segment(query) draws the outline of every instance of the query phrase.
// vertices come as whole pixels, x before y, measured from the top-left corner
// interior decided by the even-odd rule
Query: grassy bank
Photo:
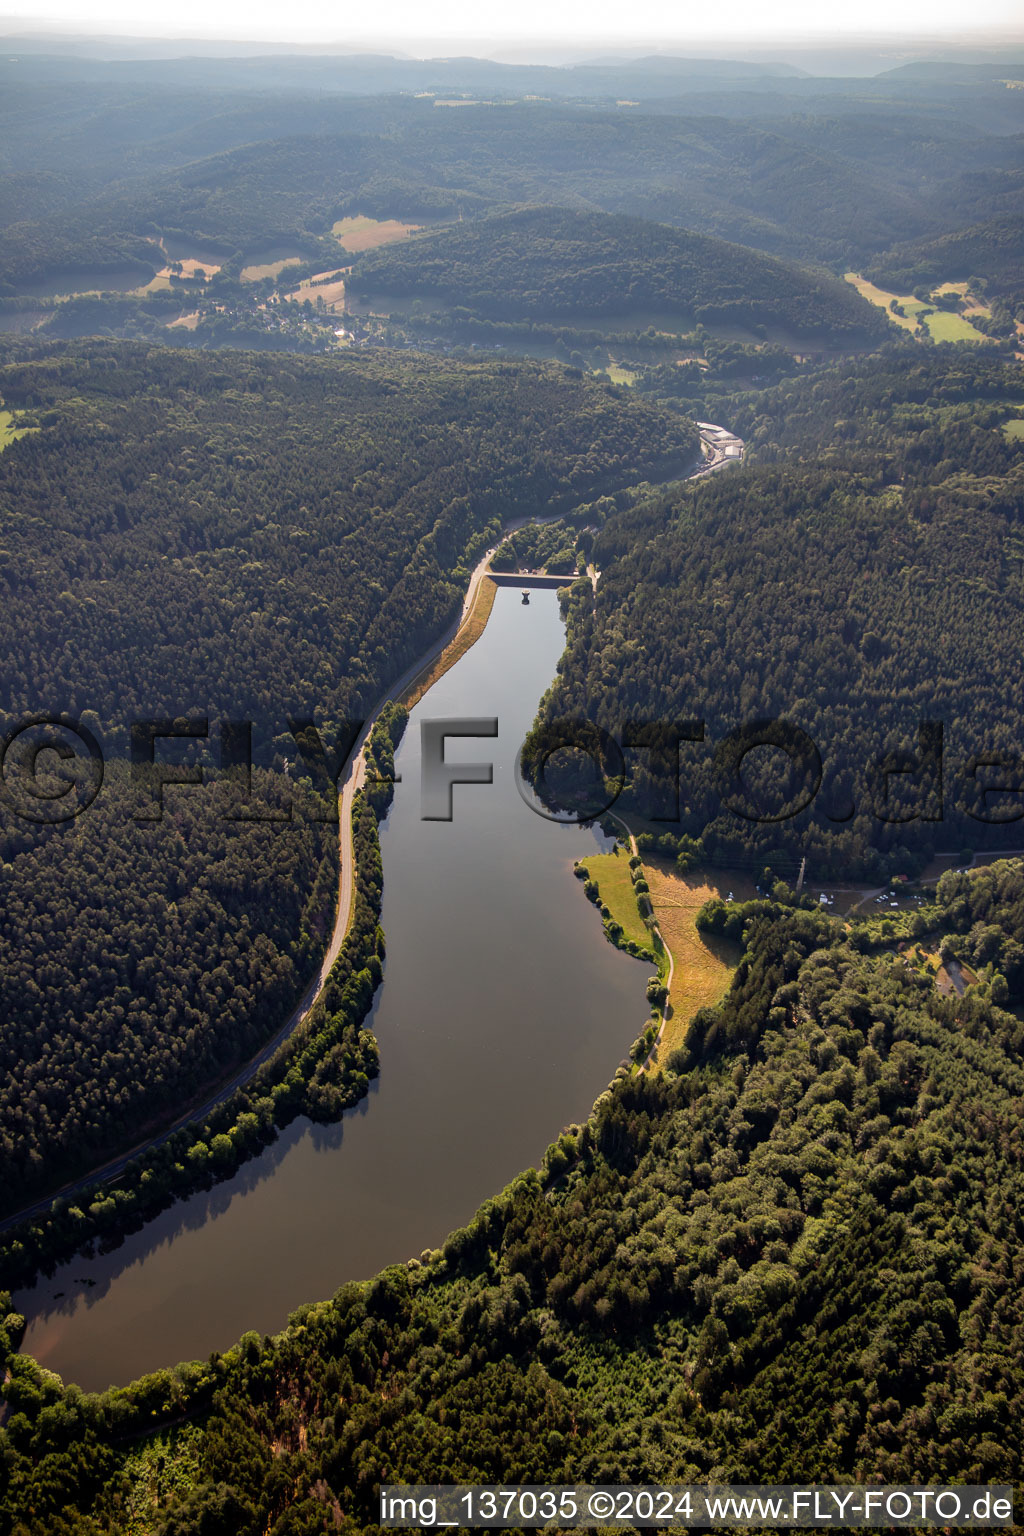
[[[970,314],[987,315],[991,313],[985,306],[967,298],[966,284],[946,283],[932,291],[936,294],[955,292],[961,295],[966,306],[964,313],[946,310],[936,303],[927,303],[910,294],[895,294],[882,289],[855,272],[847,272],[844,277],[864,298],[884,310],[892,323],[917,335],[922,324],[936,342],[984,342],[991,339],[969,322]],[[895,312],[892,308],[893,300],[900,306]]]
[[[410,710],[425,694],[476,642],[484,631],[496,598],[497,588],[493,581],[484,578],[480,583],[471,609],[456,635],[442,653],[427,664],[402,693],[400,701]]]
[[[651,935],[639,911],[629,863],[629,850],[617,845],[612,853],[589,856],[583,861],[588,877],[596,882],[599,888],[601,901],[607,906],[613,920],[621,926],[625,940],[633,941],[643,947],[651,947]]]

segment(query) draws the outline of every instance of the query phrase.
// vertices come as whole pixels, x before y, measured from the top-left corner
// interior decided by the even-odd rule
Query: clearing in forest
[[[924,322],[935,341],[968,342],[983,342],[991,339],[974,327],[966,317],[958,313],[947,311],[940,308],[925,313]]]
[[[655,1056],[654,1065],[662,1067],[673,1050],[683,1043],[689,1022],[700,1007],[715,1005],[725,995],[740,957],[740,946],[734,942],[700,934],[694,920],[702,906],[714,898],[724,899],[731,893],[736,901],[752,900],[757,894],[751,881],[744,875],[698,869],[682,875],[667,863],[645,859],[644,868],[659,929],[675,963],[670,995],[671,1011]]]
[[[37,426],[30,425],[18,426],[15,414],[9,411],[0,410],[0,453],[20,437],[39,430]]]
[[[278,256],[268,252],[268,259],[261,263],[250,264],[242,268],[240,276],[243,281],[257,281],[267,278],[278,278],[287,267],[301,263],[304,259],[300,252],[286,253]]]
[[[184,258],[174,264],[168,263],[147,283],[133,291],[138,295],[142,295],[170,289],[172,272],[180,277],[193,279],[198,278],[205,282],[221,270],[221,265],[201,261],[195,258]]]
[[[380,220],[362,216],[354,216],[335,221],[331,231],[339,243],[349,252],[363,252],[396,241],[422,227],[394,219]]]
[[[917,329],[917,313],[921,305],[910,295],[902,296],[887,292],[856,273],[847,271],[845,278],[862,296],[878,307],[886,311],[893,323],[912,332]],[[907,313],[902,314],[896,313],[889,308],[894,298]]]
[[[957,282],[946,282],[932,291],[935,296],[939,296],[949,293],[955,293],[959,295],[963,306],[961,312],[968,318],[974,315],[991,318],[992,314],[990,307],[981,300],[974,294],[969,294],[967,280]]]
[[[988,336],[974,327],[966,315],[944,309],[911,296],[887,292],[855,272],[847,272],[844,277],[863,297],[884,310],[894,324],[913,333],[919,333],[919,327],[923,325],[935,341],[966,342],[978,343],[990,340]],[[954,292],[966,295],[966,283],[947,282],[931,291],[935,294]],[[967,313],[981,315],[990,313],[986,307],[971,299]],[[899,312],[892,309],[893,300],[899,307]]]

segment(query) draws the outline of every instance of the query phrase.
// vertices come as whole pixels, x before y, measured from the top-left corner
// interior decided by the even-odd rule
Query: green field
[[[940,309],[926,312],[924,322],[935,341],[942,342],[970,342],[977,343],[989,340],[987,336],[980,332],[962,315]]]
[[[898,295],[882,289],[856,273],[847,272],[844,277],[863,297],[884,310],[892,322],[904,329],[919,334],[919,326],[923,324],[934,341],[941,342],[982,342],[990,339],[975,327],[964,315],[937,308],[910,295]],[[939,293],[966,290],[966,285],[947,283],[932,291]],[[903,314],[894,313],[889,306],[894,299],[899,305]],[[972,308],[974,313],[987,313],[983,306],[976,304]]]
[[[613,853],[588,857],[584,862],[588,876],[597,882],[601,900],[608,908],[613,919],[621,925],[625,938],[644,946],[651,945],[651,936],[639,912],[631,877],[628,851],[617,847]]]
[[[915,309],[922,307],[910,296],[901,296],[884,291],[857,273],[847,271],[845,278],[863,297],[885,311],[893,324],[910,331],[916,330],[917,316]],[[906,312],[902,315],[892,312],[889,306],[894,297]]]
[[[32,432],[39,430],[36,426],[29,425],[17,426],[14,413],[7,411],[0,410],[0,453],[19,438]]]
[[[1018,416],[1009,420],[1003,424],[1003,430],[1007,437],[1016,440],[1024,440],[1024,417]]]

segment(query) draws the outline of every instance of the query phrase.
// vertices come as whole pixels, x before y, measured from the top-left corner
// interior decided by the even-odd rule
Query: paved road
[[[353,897],[352,814],[354,795],[365,783],[365,748],[375,720],[386,703],[397,700],[456,637],[472,611],[480,587],[497,545],[487,551],[472,573],[459,618],[425,655],[411,665],[376,703],[351,752],[339,794],[339,892],[332,933],[320,969],[289,1018],[259,1052],[198,1106],[193,1105],[170,1125],[106,1163],[1,1221],[0,1232],[47,1211],[55,1199],[72,1197],[95,1185],[107,1183],[124,1170],[135,1158],[165,1142],[178,1129],[204,1117],[239,1088],[245,1085],[305,1020],[323,992],[329,974],[338,957],[348,931]],[[525,524],[558,520],[560,513],[544,517],[521,516],[505,525],[502,537]],[[698,479],[720,465],[706,464],[688,478]],[[711,428],[714,433],[725,433],[725,429]]]
[[[45,1213],[56,1198],[70,1198],[95,1185],[110,1182],[136,1158],[166,1141],[178,1129],[211,1113],[218,1105],[253,1078],[305,1020],[323,992],[329,974],[339,955],[349,928],[353,896],[352,810],[355,793],[365,782],[366,765],[365,748],[372,726],[385,703],[398,699],[421,672],[437,658],[458,633],[470,614],[494,549],[488,551],[473,572],[460,616],[425,657],[419,658],[377,702],[354,745],[341,786],[339,802],[339,891],[332,933],[319,970],[290,1016],[274,1035],[229,1081],[221,1083],[202,1104],[192,1105],[172,1123],[120,1155],[0,1222],[0,1233],[26,1219]]]

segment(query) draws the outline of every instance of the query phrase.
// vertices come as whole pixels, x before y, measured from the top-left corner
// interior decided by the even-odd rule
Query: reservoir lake
[[[336,1125],[321,1127],[301,1118],[231,1179],[174,1205],[110,1253],[77,1258],[15,1299],[29,1323],[23,1348],[68,1380],[97,1391],[167,1365],[229,1348],[244,1331],[277,1332],[298,1305],[332,1296],[339,1286],[436,1247],[526,1166],[537,1165],[565,1124],[584,1119],[647,1019],[644,986],[652,968],[611,947],[572,867],[574,860],[612,845],[597,828],[557,825],[526,805],[514,782],[515,758],[555,672],[566,638],[555,591],[535,590],[525,605],[517,589],[500,588],[484,635],[416,705],[397,756],[395,800],[381,831],[384,883],[382,922],[388,944],[384,975],[368,1025],[377,1033],[382,1068],[366,1099]],[[423,720],[461,716],[498,718],[497,738],[447,739],[446,760],[493,763],[493,784],[454,785],[451,822],[420,820],[420,727]]]

